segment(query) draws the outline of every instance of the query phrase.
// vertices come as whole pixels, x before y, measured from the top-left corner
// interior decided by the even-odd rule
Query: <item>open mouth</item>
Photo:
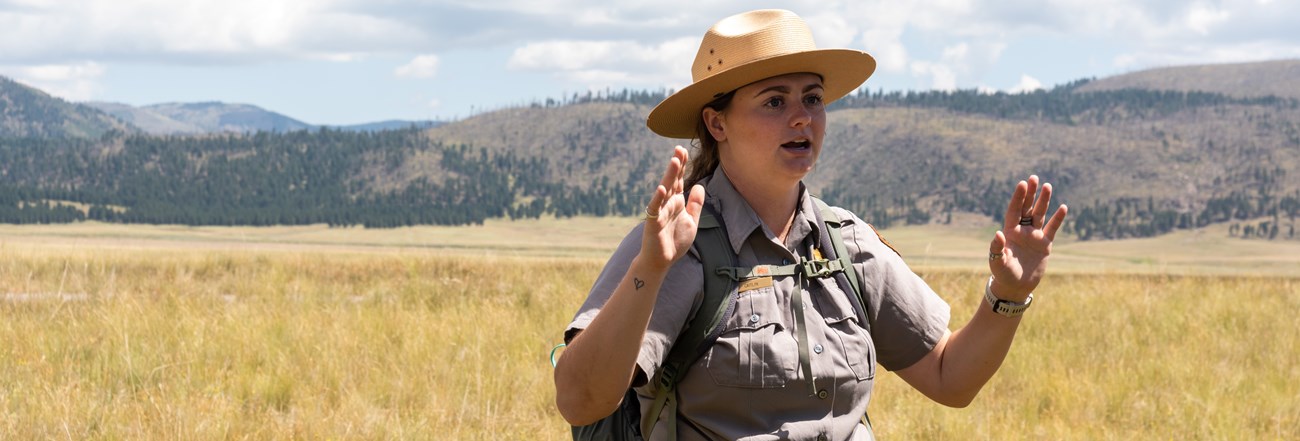
[[[811,148],[811,142],[808,140],[801,140],[797,141],[794,141],[783,144],[782,145],[783,148],[790,149],[805,150]]]

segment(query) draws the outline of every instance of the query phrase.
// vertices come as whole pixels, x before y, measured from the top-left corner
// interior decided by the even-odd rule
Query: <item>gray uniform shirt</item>
[[[866,223],[846,210],[834,208],[843,221],[842,236],[866,297],[873,327],[859,322],[851,301],[832,279],[804,279],[803,294],[813,377],[817,393],[812,395],[800,369],[792,296],[796,281],[794,276],[772,278],[771,283],[750,283],[751,289],[738,292],[735,314],[725,319],[721,334],[710,350],[693,364],[678,386],[678,440],[753,440],[864,440],[872,438],[860,421],[871,395],[876,363],[892,371],[908,367],[930,352],[947,331],[949,308]],[[797,212],[785,245],[761,221],[720,170],[705,183],[709,203],[722,217],[740,267],[788,264],[807,254],[819,233],[815,203],[802,191]],[[638,356],[636,386],[643,412],[650,407],[653,390],[645,381],[660,367],[703,295],[703,268],[698,256],[692,252],[672,266],[662,286]],[[606,265],[565,334],[568,338],[587,326],[600,311],[639,252],[643,225],[639,225],[624,239]],[[662,419],[653,432],[653,440],[667,439]]]

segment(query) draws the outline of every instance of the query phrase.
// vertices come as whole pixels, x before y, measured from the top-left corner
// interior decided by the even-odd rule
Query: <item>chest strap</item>
[[[799,352],[799,362],[802,373],[809,387],[809,396],[816,395],[818,392],[811,369],[808,331],[804,313],[805,306],[803,284],[807,279],[833,278],[836,273],[846,272],[846,268],[851,268],[851,261],[843,256],[836,259],[806,259],[796,256],[799,261],[788,265],[758,265],[750,268],[740,267],[720,267],[716,269],[717,274],[725,276],[736,282],[751,278],[781,276],[795,276],[795,286],[792,294],[793,310],[795,318],[796,335]]]

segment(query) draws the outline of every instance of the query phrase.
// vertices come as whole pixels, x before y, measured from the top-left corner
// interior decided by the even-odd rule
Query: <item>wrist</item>
[[[657,292],[657,288],[666,277],[668,271],[671,266],[663,267],[651,264],[646,261],[654,259],[643,259],[643,256],[638,256],[633,258],[629,266],[625,275],[626,279],[633,283],[633,287],[638,291],[644,291],[646,286],[652,286],[656,288],[651,291]]]
[[[1023,314],[1029,307],[1033,301],[1033,297],[1032,293],[1026,294],[1023,300],[1016,301],[1000,298],[994,293],[993,289],[996,279],[991,276],[986,286],[984,294],[984,299],[994,313],[1007,317],[1016,318]]]
[[[1017,303],[1024,303],[1032,293],[1022,293],[1012,287],[1000,282],[995,276],[991,276],[986,288],[996,299]]]

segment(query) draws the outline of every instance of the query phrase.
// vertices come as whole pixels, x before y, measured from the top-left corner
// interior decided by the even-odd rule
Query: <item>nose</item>
[[[805,126],[811,123],[813,116],[812,111],[804,106],[793,106],[793,114],[791,117],[791,127],[797,128]]]

